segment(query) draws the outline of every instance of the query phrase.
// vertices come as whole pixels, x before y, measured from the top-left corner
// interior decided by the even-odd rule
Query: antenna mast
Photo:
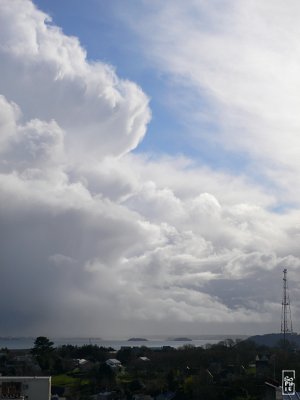
[[[283,294],[282,303],[281,324],[281,333],[283,333],[283,337],[284,345],[286,344],[286,335],[293,332],[292,326],[292,322],[290,304],[287,279],[287,269],[283,269]]]

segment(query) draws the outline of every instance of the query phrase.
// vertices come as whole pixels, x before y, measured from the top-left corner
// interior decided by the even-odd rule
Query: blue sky
[[[280,325],[282,269],[288,269],[295,329],[299,328],[300,312],[299,294],[300,172],[299,63],[300,7],[298,1],[291,0],[288,6],[278,0],[246,0],[242,2],[215,0],[91,1],[71,0],[1,0],[0,5],[0,74],[6,78],[0,81],[0,189],[1,263],[6,284],[1,293],[0,312],[7,323],[2,334],[103,337],[156,334],[238,333],[245,334],[278,331]],[[8,309],[5,301],[13,285],[17,294]]]
[[[147,130],[146,136],[134,152],[146,152],[154,156],[165,154],[183,154],[193,159],[195,163],[208,165],[213,168],[233,171],[237,174],[243,173],[249,162],[249,158],[245,152],[238,152],[231,151],[210,138],[212,133],[218,132],[219,124],[214,118],[213,106],[209,104],[205,96],[195,92],[191,87],[186,87],[168,72],[156,67],[147,56],[147,47],[144,47],[143,38],[131,26],[127,19],[126,14],[133,8],[140,11],[140,17],[143,18],[143,13],[147,13],[147,7],[132,1],[124,3],[119,1],[107,2],[94,0],[84,3],[78,0],[73,1],[67,0],[62,4],[59,0],[49,1],[38,0],[34,3],[52,17],[54,23],[62,28],[65,34],[77,36],[86,50],[88,59],[93,60],[100,60],[114,66],[119,77],[136,82],[151,99],[150,106],[152,114],[152,118]],[[197,117],[196,121],[190,121],[191,109],[193,105],[197,114],[199,110],[204,114],[202,118]],[[201,141],[194,141],[194,131],[201,132]],[[180,105],[175,101],[175,97],[181,97]]]

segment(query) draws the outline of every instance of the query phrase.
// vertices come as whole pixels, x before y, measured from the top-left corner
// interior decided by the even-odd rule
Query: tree
[[[32,349],[32,353],[43,353],[47,352],[52,351],[54,350],[53,345],[54,343],[44,336],[40,336],[36,338],[34,342],[34,348]]]
[[[44,336],[40,336],[35,339],[34,346],[31,352],[34,356],[39,364],[42,370],[48,370],[52,359],[53,358],[52,356],[54,349],[53,345],[54,343]]]

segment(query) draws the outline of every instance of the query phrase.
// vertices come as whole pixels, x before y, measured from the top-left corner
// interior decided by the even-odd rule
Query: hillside
[[[283,334],[279,333],[273,333],[269,334],[259,335],[252,336],[246,339],[246,340],[255,342],[258,345],[264,345],[270,347],[275,347],[279,346],[281,340],[282,342],[283,340]],[[300,347],[300,336],[296,333],[291,333],[293,334],[288,334],[286,335],[286,339],[291,343],[295,344],[297,346],[295,347]]]

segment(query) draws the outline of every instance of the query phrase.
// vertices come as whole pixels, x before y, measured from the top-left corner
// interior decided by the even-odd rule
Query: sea
[[[145,346],[151,348],[160,348],[164,346],[170,346],[176,348],[178,348],[187,344],[193,345],[196,347],[204,347],[208,344],[216,344],[219,342],[229,338],[234,340],[238,339],[242,340],[248,337],[244,335],[200,335],[202,336],[174,337],[175,338],[167,337],[142,337],[148,340],[133,340],[129,338],[116,338],[112,339],[96,338],[58,338],[48,337],[53,342],[55,347],[59,347],[66,344],[81,346],[90,344],[118,350],[122,347],[128,346],[133,347],[137,346],[138,347]],[[33,347],[35,338],[33,337],[0,337],[0,348],[15,349],[29,349]]]

